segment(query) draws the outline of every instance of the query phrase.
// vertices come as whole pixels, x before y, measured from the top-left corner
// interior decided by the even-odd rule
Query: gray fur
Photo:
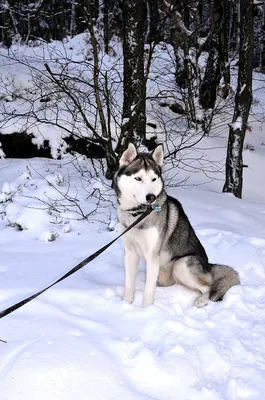
[[[213,301],[218,301],[222,300],[227,291],[232,287],[240,283],[238,273],[230,267],[225,265],[217,264],[211,264],[211,273],[213,277],[213,283],[210,289],[210,299]]]
[[[132,303],[134,296],[136,274],[139,258],[143,258],[146,263],[147,273],[143,304],[145,306],[152,304],[154,297],[155,285],[166,286],[180,283],[201,293],[195,301],[195,305],[199,307],[206,305],[209,298],[214,301],[221,300],[229,288],[240,283],[237,272],[230,267],[222,265],[209,263],[205,250],[192,227],[186,215],[180,202],[176,199],[166,194],[161,174],[161,168],[163,160],[163,153],[162,146],[150,154],[137,153],[134,146],[130,144],[129,148],[124,152],[121,159],[120,168],[116,174],[114,182],[114,186],[118,200],[118,215],[121,231],[127,228],[149,205],[145,199],[151,198],[147,194],[154,194],[156,198],[155,204],[161,207],[161,212],[154,211],[143,221],[124,236],[123,240],[125,249],[125,267],[126,271],[124,299]]]

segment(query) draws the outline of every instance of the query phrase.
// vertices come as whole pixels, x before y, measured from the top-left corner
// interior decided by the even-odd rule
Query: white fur
[[[206,292],[202,294],[197,297],[196,298],[194,302],[194,307],[195,305],[198,309],[199,308],[203,307],[207,305],[209,301],[209,297],[210,293],[208,289]]]
[[[139,261],[140,258],[144,259],[146,264],[146,281],[143,300],[143,306],[148,306],[153,303],[157,280],[159,272],[159,256],[154,254],[154,250],[157,244],[158,236],[158,229],[154,227],[142,230],[136,228],[126,234],[123,238],[125,253],[124,259],[125,265],[125,281],[124,300],[130,303],[134,300],[135,284]],[[163,187],[162,179],[152,170],[147,171],[142,168],[138,173],[128,176],[123,174],[119,180],[119,187],[121,194],[119,199],[120,205],[120,209],[126,210],[146,203],[146,194],[153,194],[158,197]],[[130,144],[128,148],[123,154],[120,160],[120,167],[128,165],[136,158],[137,154],[134,145]],[[153,159],[158,165],[162,166],[164,154],[162,146],[159,146],[152,154]],[[139,177],[141,180],[134,179]]]
[[[135,147],[131,142],[128,147],[124,152],[121,157],[119,163],[120,167],[128,165],[136,158],[137,154],[137,152]]]
[[[184,257],[174,263],[173,270],[173,274],[175,281],[178,281],[184,285],[194,290],[194,289],[200,291],[201,293],[195,300],[194,305],[197,307],[203,307],[208,303],[209,299],[209,292],[210,284],[212,283],[212,279],[210,274],[207,276],[208,280],[208,284],[201,284],[197,278],[191,272],[190,267],[187,267],[186,258]]]
[[[130,176],[124,175],[121,176],[119,182],[119,188],[121,192],[121,196],[120,201],[122,208],[126,209],[138,206],[140,204],[146,203],[146,194],[153,194],[156,196],[158,196],[162,189],[163,185],[161,179],[157,176],[153,170],[148,171],[140,170],[139,173]],[[136,181],[135,177],[141,178],[141,181]],[[157,179],[154,182],[153,179]]]
[[[163,147],[164,146],[160,145],[159,146],[158,145],[152,154],[152,157],[153,159],[156,163],[158,165],[161,167],[162,167],[164,158],[164,154]]]
[[[134,298],[135,286],[136,278],[138,270],[139,258],[137,252],[131,250],[125,246],[125,253],[124,257],[125,269],[125,283],[124,296],[124,300],[128,302],[128,303],[132,303]]]
[[[157,228],[154,227],[142,230],[135,228],[135,230],[131,231],[124,235],[123,240],[125,251],[125,255],[124,259],[125,265],[125,284],[124,299],[130,303],[134,300],[135,282],[138,269],[139,259],[142,258],[146,264],[146,281],[143,302],[143,306],[147,306],[153,304],[157,279],[159,272],[159,257],[155,256],[154,252],[159,236]]]

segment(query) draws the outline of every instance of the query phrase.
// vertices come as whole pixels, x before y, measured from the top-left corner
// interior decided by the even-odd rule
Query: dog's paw
[[[134,301],[134,293],[126,293],[125,291],[123,298],[123,300],[130,304]]]
[[[154,303],[150,302],[143,302],[142,304],[142,308],[146,308],[152,305]]]
[[[209,293],[205,293],[201,295],[197,296],[194,302],[194,306],[198,308],[201,308],[207,305],[209,301]]]
[[[144,297],[142,305],[143,308],[147,307],[152,305],[154,301],[154,298],[152,297]]]

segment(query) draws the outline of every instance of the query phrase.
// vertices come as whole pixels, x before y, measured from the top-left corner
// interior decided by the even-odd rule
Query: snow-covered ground
[[[242,284],[229,290],[223,302],[213,303],[202,309],[193,308],[195,294],[180,286],[157,288],[155,305],[144,309],[140,307],[144,282],[144,267],[139,271],[135,302],[131,305],[122,301],[124,272],[122,243],[118,241],[106,252],[83,269],[14,313],[0,320],[0,339],[7,342],[0,342],[0,386],[1,400],[22,400],[123,399],[236,400],[243,399],[260,400],[264,398],[265,380],[265,204],[253,190],[254,185],[249,174],[245,183],[245,194],[252,200],[239,200],[228,194],[220,194],[209,188],[170,188],[170,192],[181,200],[197,232],[208,252],[211,260],[230,264],[239,272]],[[79,195],[79,205],[86,213],[94,209],[93,200],[85,200],[90,189],[85,179],[81,182],[78,172],[69,161],[39,160],[7,160],[0,160],[2,195],[2,220],[0,226],[0,302],[3,309],[49,284],[97,249],[115,237],[118,233],[110,229],[114,221],[115,210],[109,205],[108,209],[91,217],[94,222],[79,221],[76,210],[66,212],[61,201],[65,192],[74,199],[75,190]],[[261,145],[257,152],[251,152],[252,164],[264,158],[265,148]],[[264,186],[254,190],[264,195]],[[53,231],[55,240],[49,241]]]
[[[143,399],[170,400],[263,400],[265,391],[265,190],[264,91],[260,82],[264,78],[260,75],[254,85],[254,103],[250,121],[251,131],[247,132],[246,140],[251,146],[244,150],[244,184],[243,201],[228,194],[221,194],[228,128],[232,116],[225,110],[214,125],[209,137],[200,142],[193,153],[187,152],[182,160],[182,170],[175,169],[179,182],[192,172],[186,186],[177,188],[170,182],[169,192],[181,201],[212,262],[228,263],[240,273],[241,285],[230,290],[221,303],[211,303],[203,309],[193,308],[193,302],[196,294],[180,286],[157,288],[155,304],[151,307],[141,308],[142,293],[145,279],[144,266],[139,270],[135,300],[132,306],[122,301],[124,273],[122,244],[120,240],[86,267],[12,314],[0,320],[0,400],[72,400],[76,398],[84,400],[139,400]],[[93,167],[81,157],[78,161],[68,155],[60,161],[39,159],[25,160],[0,159],[0,304],[3,309],[50,284],[86,257],[117,236],[114,197],[108,183],[96,178]],[[6,49],[0,49],[0,60],[3,75],[0,86],[0,101],[11,109],[27,108],[27,96],[34,86],[26,67],[6,60]],[[58,51],[69,51],[69,57],[79,60],[89,56],[81,45],[87,46],[86,37],[82,35],[63,46],[54,42],[47,53],[40,47],[33,48],[13,47],[17,52],[33,62],[33,54],[43,66],[43,53],[49,58],[52,66],[56,67]],[[40,145],[43,139],[51,139],[53,155],[62,146],[61,130],[40,123],[36,125],[28,118],[29,132],[36,134],[36,143]],[[158,88],[150,87],[150,93],[160,90],[159,74],[163,65],[165,75],[173,75],[165,64],[168,55],[162,57],[160,48],[152,72]],[[181,120],[167,108],[163,108],[163,119],[172,129],[170,139],[175,140]],[[11,133],[24,127],[25,119],[14,119],[0,129],[2,133]],[[113,60],[106,57],[102,65],[121,64],[118,52]],[[148,102],[148,119],[153,122],[156,116]],[[165,173],[169,178],[173,171],[166,166]],[[207,170],[201,173],[201,164]],[[170,92],[173,86],[164,89]]]

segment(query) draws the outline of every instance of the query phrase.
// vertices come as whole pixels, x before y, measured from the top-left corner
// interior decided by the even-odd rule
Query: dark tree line
[[[0,0],[0,23],[1,27],[0,34],[0,40],[5,46],[9,47],[14,39],[19,40],[26,43],[30,40],[42,39],[46,41],[55,40],[61,40],[69,35],[71,36],[83,32],[87,27],[84,18],[82,10],[86,2],[85,0],[40,0],[34,1],[24,0]],[[96,19],[98,16],[98,4],[96,1],[91,8]]]
[[[72,36],[85,31],[87,27],[83,12],[83,8],[88,6],[92,13],[92,17],[96,20],[102,12],[103,16],[104,34],[106,46],[106,52],[108,43],[113,34],[122,36],[122,31],[126,16],[126,8],[134,7],[137,11],[137,17],[143,19],[144,42],[157,41],[169,41],[174,42],[174,30],[177,30],[179,44],[183,45],[180,27],[174,21],[177,12],[182,15],[185,26],[193,32],[192,43],[197,35],[207,38],[204,48],[212,52],[218,52],[221,57],[220,65],[217,66],[216,77],[222,74],[223,65],[226,55],[226,50],[223,55],[222,45],[226,45],[230,55],[237,53],[239,49],[239,38],[240,2],[236,0],[140,0],[135,2],[120,0],[39,0],[32,1],[26,0],[0,0],[0,42],[8,47],[15,38],[19,38],[24,42],[40,38],[46,41],[55,40],[61,40],[67,36]],[[254,52],[253,59],[254,67],[265,68],[265,1],[255,1],[254,16]]]

